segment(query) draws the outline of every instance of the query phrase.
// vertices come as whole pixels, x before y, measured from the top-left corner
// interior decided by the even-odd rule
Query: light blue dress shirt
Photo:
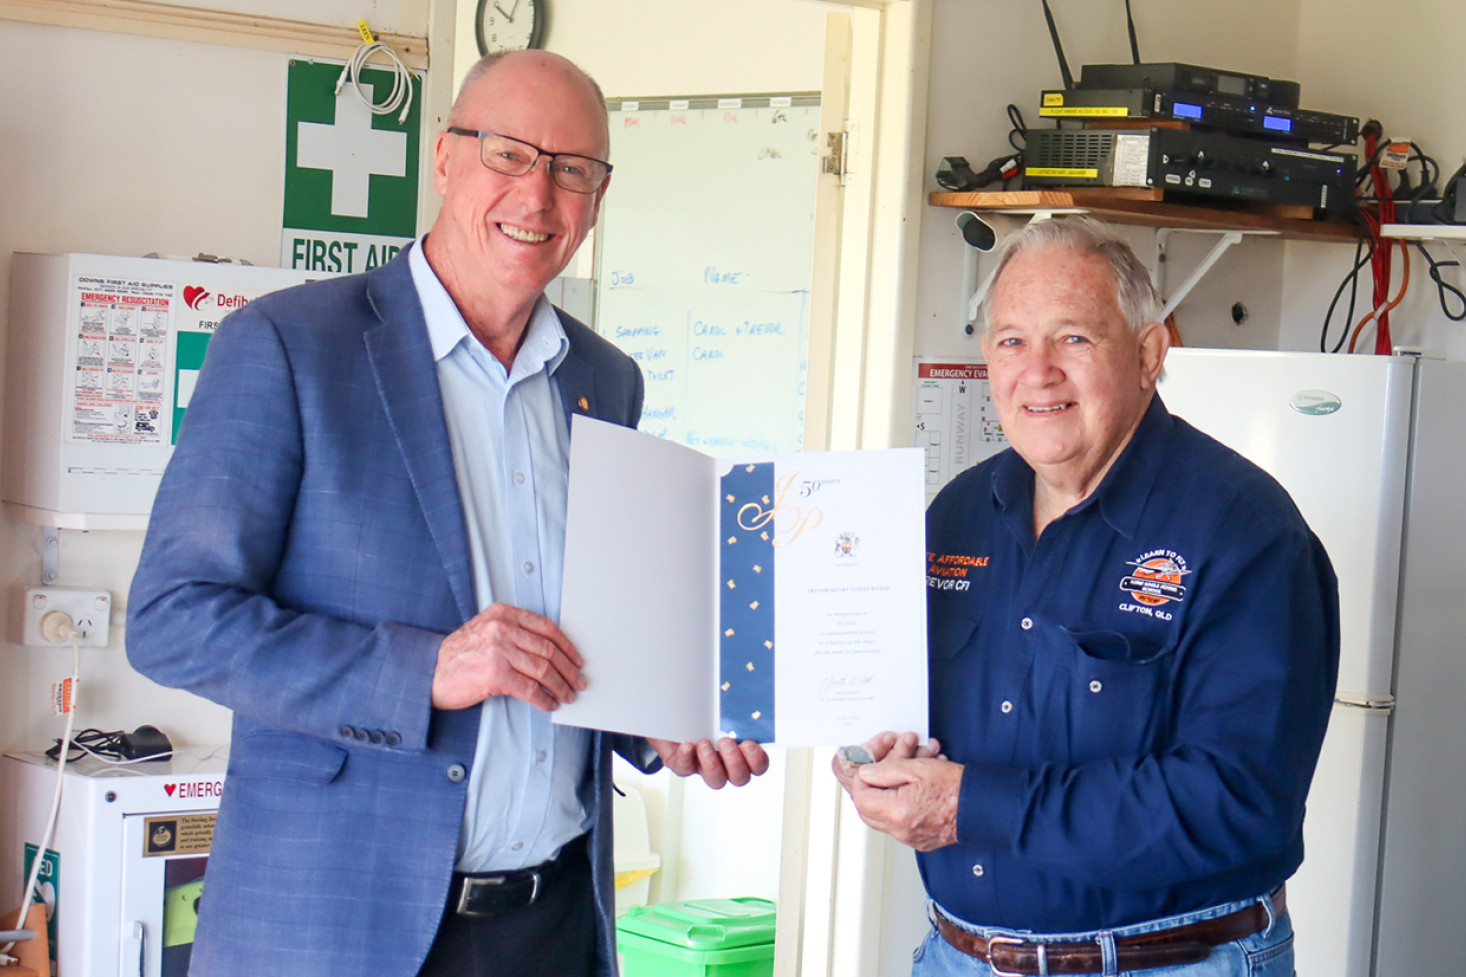
[[[424,313],[437,368],[470,549],[476,602],[481,610],[495,602],[511,604],[559,621],[568,480],[569,432],[554,372],[568,352],[568,341],[555,311],[542,295],[534,309],[512,367],[509,371],[477,340],[426,259],[420,241],[408,258]],[[476,872],[524,867],[550,859],[566,843],[589,829],[592,807],[585,799],[590,742],[587,730],[553,724],[550,715],[515,697],[497,696],[485,700],[459,844],[458,870]]]

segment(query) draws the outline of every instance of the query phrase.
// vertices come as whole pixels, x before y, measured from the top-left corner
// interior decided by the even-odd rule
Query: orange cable
[[[1354,353],[1359,336],[1364,327],[1371,319],[1384,316],[1400,304],[1410,284],[1411,263],[1407,243],[1402,239],[1397,242],[1401,248],[1403,263],[1401,287],[1394,299],[1384,306],[1372,310],[1363,317],[1355,328],[1350,340],[1348,352]]]

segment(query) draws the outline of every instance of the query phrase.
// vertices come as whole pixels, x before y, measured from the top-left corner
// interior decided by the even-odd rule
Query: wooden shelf
[[[1072,188],[1046,190],[975,192],[939,192],[929,195],[931,205],[1015,213],[1055,211],[1083,211],[1115,223],[1155,227],[1274,232],[1286,239],[1352,243],[1358,239],[1359,229],[1355,223],[1314,220],[1257,211],[1225,209],[1167,202],[1160,199],[1161,191],[1144,188]]]

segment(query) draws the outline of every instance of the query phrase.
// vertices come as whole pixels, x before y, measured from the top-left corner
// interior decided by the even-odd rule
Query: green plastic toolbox
[[[773,967],[776,909],[774,902],[757,898],[695,899],[678,903],[630,908],[617,922],[618,948],[623,960],[623,977],[772,977]]]

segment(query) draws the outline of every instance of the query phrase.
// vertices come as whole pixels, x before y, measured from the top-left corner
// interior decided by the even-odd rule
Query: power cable
[[[385,115],[401,108],[398,118],[399,124],[405,122],[411,107],[413,77],[397,54],[390,46],[372,39],[358,46],[347,63],[337,81],[334,93],[339,94],[346,81],[351,81],[360,100],[374,115]],[[377,52],[383,52],[392,64],[393,86],[386,99],[380,103],[373,102],[374,94],[360,81],[360,73],[370,57]],[[364,38],[372,37],[364,25],[360,25]]]

